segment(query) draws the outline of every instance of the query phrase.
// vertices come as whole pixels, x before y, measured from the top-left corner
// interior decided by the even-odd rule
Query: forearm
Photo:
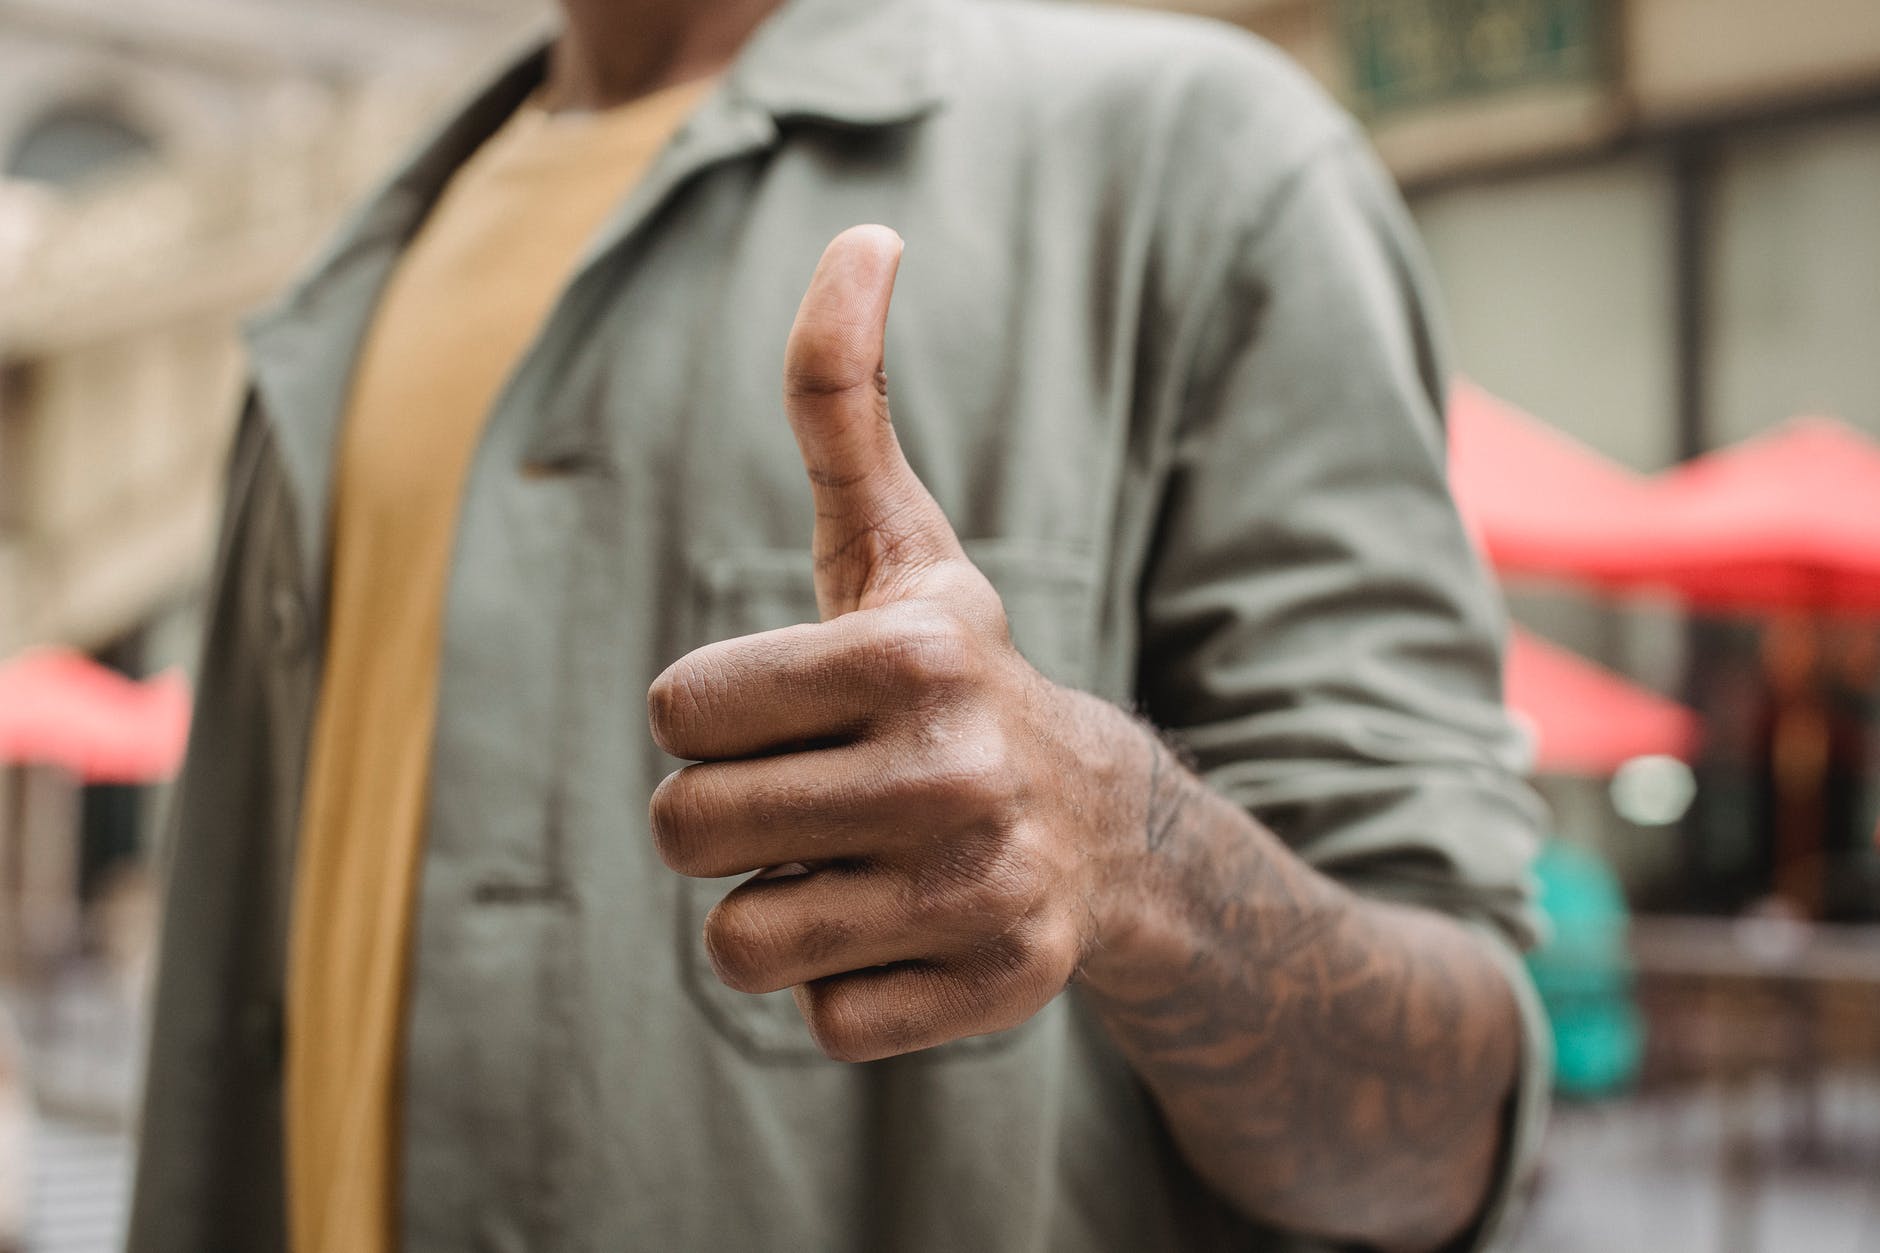
[[[1083,986],[1116,1042],[1149,1086],[1192,1166],[1248,1215],[1284,1228],[1404,1250],[1436,1248],[1462,1230],[1484,1201],[1500,1139],[1502,1112],[1516,1077],[1521,1026],[1512,991],[1479,940],[1459,923],[1434,913],[1362,899],[1311,869],[1246,813],[1202,784],[1148,733],[1133,727],[1150,781],[1138,803],[1143,856],[1113,897],[1122,901],[1081,972]]]

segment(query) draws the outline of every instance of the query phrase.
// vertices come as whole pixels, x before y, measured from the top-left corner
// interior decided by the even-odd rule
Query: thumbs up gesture
[[[814,509],[813,575],[822,621],[710,644],[674,662],[649,690],[650,731],[664,751],[695,762],[664,779],[650,801],[651,831],[662,859],[677,873],[707,878],[761,871],[729,894],[705,920],[705,944],[717,974],[731,988],[756,994],[790,987],[818,1045],[836,1060],[865,1061],[1015,1026],[1060,993],[1096,941],[1124,847],[1123,782],[1148,764],[1141,738],[1119,733],[1120,710],[1048,682],[1013,649],[999,595],[965,555],[943,512],[904,459],[889,418],[883,361],[885,324],[902,241],[889,229],[869,226],[848,229],[826,249],[799,310],[787,347],[785,407],[802,454]]]

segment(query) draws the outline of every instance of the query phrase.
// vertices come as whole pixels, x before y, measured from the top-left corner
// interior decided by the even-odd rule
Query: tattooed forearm
[[[1303,864],[1244,812],[1207,788],[1162,744],[1148,736],[1150,758],[1142,806],[1145,868],[1139,876],[1137,926],[1087,960],[1082,983],[1116,1041],[1153,1091],[1177,1139],[1199,1172],[1250,1215],[1288,1228],[1390,1248],[1435,1248],[1464,1227],[1482,1203],[1499,1141],[1501,1114],[1517,1068],[1520,1029],[1511,991],[1478,940],[1457,923],[1432,913],[1361,899]]]
[[[1152,852],[1160,850],[1170,833],[1183,821],[1195,799],[1195,789],[1187,785],[1187,772],[1172,750],[1151,734],[1144,736],[1150,762],[1144,825],[1146,848]]]

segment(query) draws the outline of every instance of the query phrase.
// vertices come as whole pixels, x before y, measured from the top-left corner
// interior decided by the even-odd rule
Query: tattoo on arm
[[[1302,863],[1243,811],[1206,787],[1159,738],[1147,733],[1151,754],[1142,825],[1162,912],[1181,920],[1163,931],[1156,957],[1123,976],[1085,984],[1110,1031],[1151,1088],[1191,1161],[1232,1200],[1262,1219],[1341,1238],[1401,1240],[1404,1248],[1432,1247],[1455,1234],[1480,1205],[1500,1135],[1500,1114],[1516,1068],[1519,1025],[1506,982],[1476,938],[1454,921],[1426,911],[1360,899]]]
[[[1184,785],[1185,768],[1182,762],[1177,759],[1173,747],[1163,742],[1151,732],[1146,735],[1150,760],[1144,828],[1146,846],[1151,853],[1161,849],[1171,832],[1176,829],[1194,800],[1194,790]]]

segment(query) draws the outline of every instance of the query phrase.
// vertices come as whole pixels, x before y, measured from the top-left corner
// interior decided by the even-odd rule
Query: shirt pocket
[[[1069,547],[1022,540],[998,539],[964,543],[967,554],[1001,595],[1016,647],[1042,673],[1062,685],[1079,686],[1086,682],[1094,640],[1094,567],[1089,555]],[[703,923],[711,908],[742,879],[679,879],[679,965],[688,996],[714,1029],[748,1056],[766,1062],[808,1062],[822,1059],[788,990],[755,996],[729,989],[717,979],[703,945]],[[818,620],[808,550],[761,549],[716,554],[694,564],[694,638],[702,643]],[[959,1041],[930,1052],[937,1057],[972,1056],[997,1051],[1026,1033],[1022,1026],[1006,1032]]]

